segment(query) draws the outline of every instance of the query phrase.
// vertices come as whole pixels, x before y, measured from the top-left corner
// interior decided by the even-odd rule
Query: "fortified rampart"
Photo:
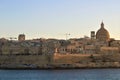
[[[109,68],[113,67],[117,68],[120,67],[120,58],[119,60],[120,54],[116,54],[116,56],[111,55],[107,55],[91,54],[93,55],[89,54],[68,54],[64,55],[58,54],[54,54],[56,55],[26,55],[28,56],[24,55],[11,55],[13,56],[5,55],[1,55],[0,58],[0,68],[4,68],[17,69],[48,69],[48,68],[52,69],[57,68],[61,69],[66,68]]]

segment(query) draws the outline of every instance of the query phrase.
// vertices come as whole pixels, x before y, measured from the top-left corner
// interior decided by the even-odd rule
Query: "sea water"
[[[120,80],[120,69],[72,69],[70,70],[0,70],[0,80]]]

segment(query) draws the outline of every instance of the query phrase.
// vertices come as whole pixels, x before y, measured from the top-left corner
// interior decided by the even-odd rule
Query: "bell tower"
[[[24,34],[20,34],[18,37],[18,41],[25,41],[25,35]]]

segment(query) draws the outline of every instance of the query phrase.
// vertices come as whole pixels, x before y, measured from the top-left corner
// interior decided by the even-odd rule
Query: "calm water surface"
[[[0,80],[120,80],[120,69],[78,69],[76,70],[0,70]]]

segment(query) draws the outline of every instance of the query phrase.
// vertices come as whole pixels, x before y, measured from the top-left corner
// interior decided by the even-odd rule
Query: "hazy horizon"
[[[0,38],[5,37],[5,38],[10,37],[15,37],[17,38],[19,34],[25,34],[27,39],[40,38],[52,38],[65,39],[66,37],[65,33],[66,34],[67,33],[72,34],[67,37],[69,38],[80,38],[84,36],[84,35],[89,36],[90,36],[90,31],[94,31],[96,32],[100,27],[101,22],[103,21],[105,25],[105,28],[109,31],[111,39],[112,38],[118,39],[120,40],[120,15],[120,4],[119,6],[120,1],[118,0],[0,0],[0,11],[1,9],[0,16]]]

